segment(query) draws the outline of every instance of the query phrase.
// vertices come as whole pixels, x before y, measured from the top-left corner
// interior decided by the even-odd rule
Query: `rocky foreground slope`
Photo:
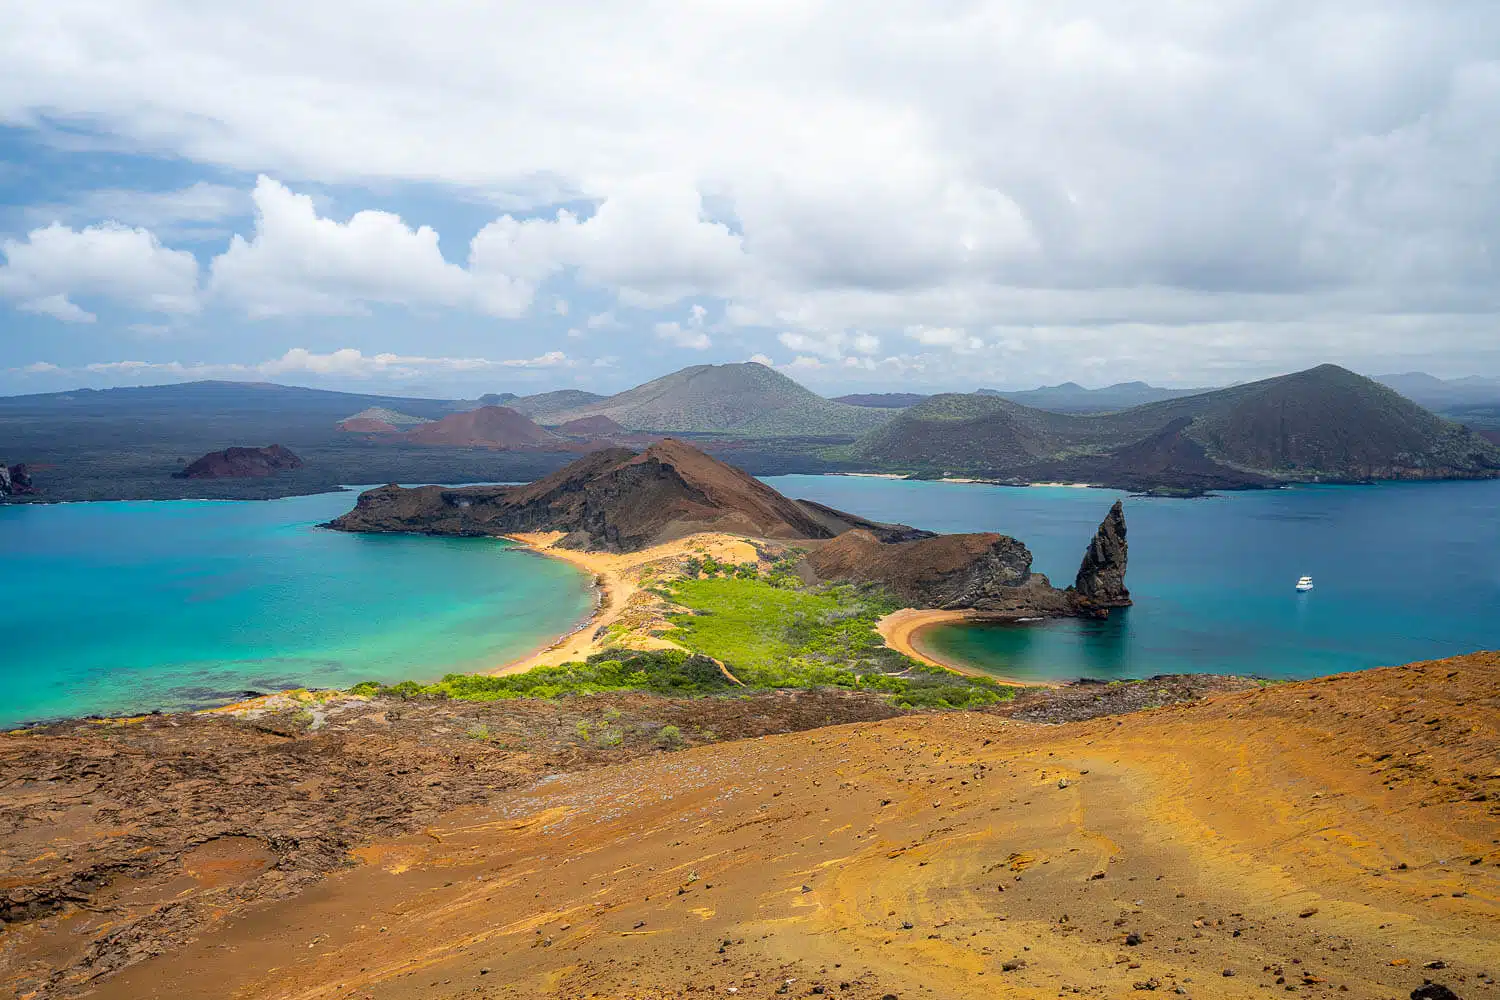
[[[12,910],[0,939],[0,983],[22,996],[128,998],[609,998],[837,996],[858,1000],[1139,995],[1408,998],[1429,979],[1468,1000],[1496,995],[1500,959],[1500,656],[1493,653],[1212,695],[1205,701],[1174,704],[1166,679],[1068,692],[1104,699],[1129,691],[1168,707],[1044,726],[1028,710],[900,715],[832,693],[678,702],[635,697],[473,704],[352,700],[316,705],[318,726],[288,710],[73,727],[0,736],[0,858],[12,899],[59,871],[78,873],[54,909]],[[578,735],[576,724],[610,720],[628,734],[617,748]],[[673,722],[696,748],[664,753],[657,741],[662,722]],[[794,733],[823,719],[847,724]]]
[[[548,477],[521,487],[407,488],[389,485],[361,494],[353,510],[329,523],[328,528],[363,532],[408,532],[468,536],[562,531],[561,548],[630,553],[700,532],[723,532],[757,539],[808,542],[805,568],[812,577],[825,580],[882,584],[915,607],[977,610],[1032,615],[1094,614],[1131,603],[1123,582],[1126,565],[1125,525],[1121,505],[1117,502],[1087,552],[1073,589],[1054,589],[1044,575],[1031,573],[1032,555],[1023,543],[998,533],[940,535],[903,525],[882,524],[817,503],[787,498],[759,480],[680,441],[666,439],[638,454],[625,448],[597,450]]]

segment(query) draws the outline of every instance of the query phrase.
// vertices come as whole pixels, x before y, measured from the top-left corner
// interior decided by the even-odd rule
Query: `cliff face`
[[[10,496],[31,495],[36,493],[28,468],[25,464],[7,465],[0,461],[0,496]]]
[[[1052,588],[1044,575],[1031,573],[1032,554],[1024,544],[1014,538],[994,533],[940,535],[915,540],[884,543],[867,530],[852,530],[811,552],[805,561],[819,580],[875,583],[885,587],[912,607],[942,609],[971,609],[1014,614],[1066,614],[1069,606],[1065,593]]]
[[[1072,589],[1080,603],[1093,608],[1107,608],[1128,606],[1132,603],[1129,592],[1125,585],[1128,549],[1122,503],[1117,500],[1100,526],[1085,553]]]
[[[884,586],[913,607],[949,610],[965,609],[1012,616],[1105,615],[1109,609],[1132,604],[1124,582],[1127,561],[1126,530],[1122,504],[1117,501],[1097,530],[1086,551],[1075,584],[1065,591],[1053,587],[1045,575],[1031,572],[1032,554],[1021,541],[995,533],[941,535],[907,541],[883,542],[867,531],[852,530],[814,550],[806,559],[807,566],[818,579],[872,583]]]
[[[267,477],[281,471],[302,468],[303,461],[288,449],[278,444],[265,447],[234,447],[205,455],[174,474],[174,478],[193,479]]]

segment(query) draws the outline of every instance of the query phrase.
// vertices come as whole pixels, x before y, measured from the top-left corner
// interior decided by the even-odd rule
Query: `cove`
[[[502,540],[344,534],[315,527],[351,507],[358,493],[342,492],[267,501],[130,501],[45,505],[0,505],[0,637],[0,726],[47,718],[200,707],[235,700],[245,692],[304,686],[345,687],[363,680],[433,679],[447,672],[484,669],[524,655],[573,628],[593,607],[588,577],[571,566]]]
[[[1014,487],[831,476],[785,476],[766,479],[777,490],[871,517],[943,532],[996,531],[1020,538],[1034,553],[1033,567],[1060,585],[1071,583],[1088,539],[1114,499],[1124,497],[1130,545],[1127,583],[1137,604],[1102,621],[1062,620],[1023,625],[942,624],[917,633],[916,646],[933,657],[1023,679],[1136,678],[1169,673],[1218,672],[1278,678],[1300,678],[1500,648],[1500,481],[1318,486],[1222,494],[1193,500],[1140,497],[1107,490],[1058,487]],[[1292,589],[1299,574],[1313,575],[1317,589],[1302,595]]]

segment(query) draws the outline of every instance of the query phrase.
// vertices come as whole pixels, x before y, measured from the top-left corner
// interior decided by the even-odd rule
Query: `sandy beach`
[[[1059,687],[1054,683],[1005,677],[960,663],[941,660],[919,650],[914,643],[915,635],[922,630],[936,625],[964,621],[1003,620],[999,618],[969,611],[937,610],[905,608],[879,619],[876,626],[887,646],[920,662],[970,676],[991,678],[1001,683],[1037,687]]]
[[[506,537],[542,554],[565,560],[592,575],[598,596],[594,613],[573,631],[529,655],[485,672],[494,675],[518,674],[537,667],[582,660],[610,645],[626,645],[635,649],[674,648],[674,643],[645,633],[655,623],[665,624],[660,617],[665,603],[655,595],[642,591],[642,580],[656,565],[692,556],[711,555],[722,562],[743,563],[758,559],[756,548],[749,540],[722,533],[703,533],[631,553],[622,554],[579,551],[558,547],[562,532],[517,533]],[[605,638],[606,632],[615,625],[626,626],[630,635]]]

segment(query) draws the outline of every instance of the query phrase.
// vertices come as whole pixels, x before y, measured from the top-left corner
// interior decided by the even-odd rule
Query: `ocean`
[[[501,540],[350,535],[314,526],[351,508],[357,493],[344,492],[266,501],[132,501],[0,507],[0,726],[55,717],[176,709],[228,702],[246,693],[302,686],[345,687],[363,680],[434,679],[447,672],[482,669],[523,655],[573,628],[593,607],[588,577],[570,565]]]
[[[1500,481],[1318,486],[1224,494],[1189,500],[1135,497],[1109,490],[899,481],[855,477],[783,476],[766,481],[789,496],[812,499],[879,520],[898,521],[941,532],[998,531],[1022,539],[1034,553],[1033,567],[1061,587],[1072,582],[1088,540],[1116,498],[1124,497],[1129,546],[1128,586],[1136,603],[1102,621],[1073,619],[1009,626],[960,624],[933,627],[918,634],[917,647],[946,662],[961,661],[1003,676],[1040,680],[1129,678],[1181,672],[1221,672],[1277,678],[1307,677],[1500,648]],[[1293,586],[1303,573],[1314,577],[1315,590],[1299,595]]]
[[[228,702],[245,693],[300,686],[345,687],[362,680],[434,679],[447,672],[482,669],[523,655],[576,626],[592,606],[587,577],[571,566],[499,540],[349,535],[315,527],[352,506],[356,494],[349,492],[267,501],[162,501],[0,506],[0,726],[53,717],[179,709]],[[1182,672],[1227,672],[1277,678],[1305,677],[1500,647],[1500,481],[1361,486],[1315,486],[1179,500],[1125,497],[1130,548],[1129,585],[1137,604],[1102,621],[1064,620],[1012,626],[951,625],[921,632],[918,645],[939,657],[1026,679],[1120,678]],[[1096,525],[1119,494],[1108,490],[915,482],[853,477],[785,476],[765,480],[778,490],[871,517],[942,531],[1000,531],[1022,539],[1055,584],[1069,583]],[[1300,595],[1292,587],[1302,573],[1315,577],[1316,590]]]

